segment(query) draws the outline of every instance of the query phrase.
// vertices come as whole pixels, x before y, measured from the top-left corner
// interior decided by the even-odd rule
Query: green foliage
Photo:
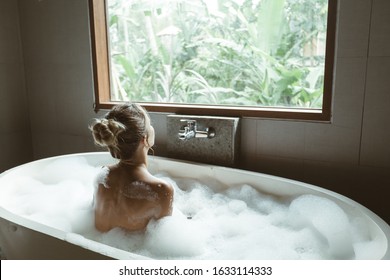
[[[198,1],[188,0],[154,1],[139,1],[109,0],[109,22],[113,91],[112,99],[153,102],[263,106],[280,106],[318,108],[322,106],[322,99],[324,68],[324,52],[317,54],[320,40],[326,32],[327,0],[230,0]]]

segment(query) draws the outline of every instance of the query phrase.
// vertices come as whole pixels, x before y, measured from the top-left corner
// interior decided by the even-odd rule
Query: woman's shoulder
[[[154,176],[152,176],[151,183],[158,189],[160,189],[166,192],[173,192],[173,187],[171,183],[167,181],[160,178],[158,178]]]
[[[94,186],[97,187],[100,185],[102,185],[106,188],[109,188],[108,185],[107,181],[109,173],[110,173],[110,168],[107,166],[102,166],[97,173],[95,177]]]

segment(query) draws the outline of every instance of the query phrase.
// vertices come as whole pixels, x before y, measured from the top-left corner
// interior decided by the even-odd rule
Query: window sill
[[[304,109],[300,108],[294,109],[291,108],[275,107],[227,106],[199,105],[167,103],[149,103],[139,102],[147,111],[152,112],[170,113],[188,115],[202,115],[219,116],[238,117],[261,118],[285,120],[298,120],[303,121],[324,122],[329,123],[331,120],[331,115],[322,111],[321,109]],[[94,107],[96,113],[100,110],[109,110],[114,106],[124,102],[113,102],[104,102],[96,103]]]

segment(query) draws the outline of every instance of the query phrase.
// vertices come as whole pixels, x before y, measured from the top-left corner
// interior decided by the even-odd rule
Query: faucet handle
[[[180,122],[190,124],[195,124],[196,122],[196,120],[188,119],[180,119]]]
[[[196,127],[196,120],[188,119],[181,119],[180,121],[181,123],[185,123],[188,128],[192,128]]]

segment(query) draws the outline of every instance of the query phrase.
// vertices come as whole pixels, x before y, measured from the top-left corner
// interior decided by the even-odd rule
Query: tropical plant
[[[324,68],[324,51],[318,52],[326,30],[327,0],[233,0],[195,1],[191,0],[147,1],[109,0],[109,25],[113,90],[112,99],[155,102],[263,106],[280,106],[317,108],[322,106],[322,99]]]

